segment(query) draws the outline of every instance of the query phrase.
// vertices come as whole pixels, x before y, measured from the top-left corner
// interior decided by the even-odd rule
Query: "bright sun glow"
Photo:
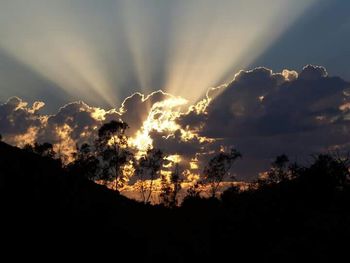
[[[181,127],[174,121],[179,117],[180,113],[180,106],[186,105],[187,100],[177,97],[173,97],[160,102],[156,102],[151,108],[147,118],[143,123],[142,127],[137,132],[135,136],[130,139],[131,145],[144,152],[148,149],[153,147],[153,142],[150,134],[152,131],[163,132],[174,132]]]

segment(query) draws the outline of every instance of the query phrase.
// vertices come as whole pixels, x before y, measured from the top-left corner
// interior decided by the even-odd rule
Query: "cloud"
[[[41,143],[47,141],[56,145],[56,151],[64,155],[70,160],[72,154],[76,148],[76,144],[81,145],[84,143],[92,143],[97,134],[98,129],[103,123],[112,119],[120,119],[120,114],[114,110],[107,111],[96,107],[92,107],[81,101],[76,101],[68,104],[60,108],[56,114],[47,117],[46,123],[42,126],[37,135],[36,141]]]
[[[70,103],[60,108],[56,114],[50,115],[41,114],[40,110],[45,106],[45,102],[37,101],[29,108],[28,103],[17,97],[12,97],[5,103],[0,105],[0,132],[6,142],[19,146],[22,146],[28,143],[32,144],[35,142],[43,143],[48,142],[55,144],[55,150],[69,157],[75,148],[76,144],[80,145],[85,142],[91,142],[96,135],[97,130],[103,123],[112,119],[119,119],[120,115],[117,111],[113,110],[106,111],[99,108],[89,106],[83,102],[79,101]]]
[[[160,149],[167,155],[180,155],[184,160],[189,160],[197,154],[205,151],[204,148],[210,142],[201,140],[200,136],[194,135],[190,138],[186,138],[185,130],[178,129],[172,134],[166,133],[168,132],[163,133],[155,131],[151,132],[150,135],[153,140],[153,147]]]
[[[45,106],[44,102],[37,101],[33,103],[33,106],[29,107],[28,103],[17,97],[10,98],[6,103],[0,105],[0,132],[3,136],[5,141],[15,145],[22,146],[27,143],[40,142],[38,143],[49,142],[54,144],[56,151],[70,159],[71,154],[75,151],[77,144],[90,143],[96,138],[98,129],[105,123],[114,120],[121,120],[127,122],[130,127],[128,131],[130,137],[135,136],[136,132],[143,129],[144,121],[153,113],[151,120],[159,123],[168,118],[170,123],[170,118],[176,118],[172,114],[173,110],[178,109],[185,100],[178,101],[176,97],[161,91],[156,91],[146,96],[140,93],[136,93],[126,98],[119,109],[113,109],[107,110],[96,107],[92,107],[81,101],[69,103],[60,108],[57,113],[50,115],[40,114],[39,110]],[[160,113],[167,110],[167,114],[161,115]],[[177,102],[172,106],[170,100]]]
[[[296,71],[292,70],[284,69],[282,72],[282,74],[286,81],[292,81],[297,79],[298,77],[298,73]]]
[[[304,160],[309,154],[331,150],[350,150],[349,138],[350,126],[350,83],[338,77],[330,77],[324,67],[308,65],[299,72],[287,69],[277,74],[264,67],[238,72],[230,83],[208,90],[206,96],[193,105],[187,105],[185,100],[158,90],[148,95],[136,93],[126,98],[119,108],[107,110],[90,106],[81,101],[69,103],[61,108],[54,115],[44,115],[39,112],[45,104],[37,101],[31,105],[16,97],[11,98],[5,103],[0,105],[0,132],[5,140],[13,144],[22,145],[24,143],[37,141],[41,142],[48,141],[56,144],[56,150],[70,154],[74,149],[76,143],[91,142],[102,124],[111,120],[121,119],[130,125],[129,134],[139,146],[146,146],[150,143],[170,156],[181,155],[181,167],[188,169],[195,166],[196,173],[201,171],[210,157],[222,147],[236,147],[243,155],[243,159],[235,164],[233,171],[244,179],[254,178],[259,172],[266,170],[275,156],[285,152],[293,160]]]
[[[163,101],[169,98],[173,97],[173,96],[162,91],[156,91],[146,96],[146,95],[137,92],[128,97],[124,100],[120,109],[118,110],[123,114],[123,119],[127,122],[130,127],[129,131],[130,135],[134,135],[137,130],[139,130],[142,125],[144,120],[147,118],[150,111],[152,107],[155,103]]]
[[[306,65],[308,66],[305,66],[299,76],[299,79],[306,80],[317,80],[321,78],[324,78],[328,76],[328,74],[325,68],[320,66]]]
[[[237,172],[243,177],[247,178],[255,176],[258,172],[267,168],[271,160],[277,155],[283,153],[289,154],[292,160],[297,159],[303,159],[312,153],[334,149],[348,149],[341,146],[347,145],[350,128],[349,115],[350,111],[348,106],[350,101],[348,94],[350,83],[345,81],[338,77],[329,77],[325,68],[317,66],[307,65],[299,74],[295,71],[285,70],[281,73],[274,73],[270,70],[265,68],[259,68],[249,71],[242,71],[237,74],[231,83],[220,88],[212,96],[209,92],[210,102],[205,111],[193,121],[193,115],[182,116],[182,122],[186,123],[201,136],[209,137],[218,140],[213,145],[221,144],[226,145],[235,145],[244,155],[242,162],[237,163]],[[202,127],[198,130],[198,118]]]
[[[46,121],[38,112],[44,105],[44,103],[39,101],[34,103],[32,107],[28,107],[28,103],[17,97],[12,97],[6,102],[0,105],[0,132],[3,136],[8,138],[7,140],[11,143],[15,143],[18,139],[20,144],[26,143],[31,141],[30,137],[24,135],[31,134],[35,135],[39,126],[40,127]]]

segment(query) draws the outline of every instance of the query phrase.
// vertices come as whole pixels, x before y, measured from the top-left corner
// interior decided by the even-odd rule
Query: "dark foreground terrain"
[[[3,255],[11,249],[16,251],[12,256],[27,254],[24,249],[29,250],[35,255],[43,255],[43,251],[51,253],[49,259],[73,251],[85,256],[94,253],[104,256],[110,256],[113,261],[120,262],[140,260],[144,261],[159,260],[166,262],[204,261],[221,262],[233,262],[241,260],[292,262],[306,260],[314,262],[323,261],[336,262],[342,257],[345,263],[349,257],[350,233],[350,191],[346,185],[340,186],[334,182],[333,168],[328,165],[314,165],[296,179],[238,194],[228,192],[222,200],[200,198],[188,200],[179,208],[174,209],[140,204],[83,178],[66,174],[57,161],[38,156],[0,142],[1,251]]]

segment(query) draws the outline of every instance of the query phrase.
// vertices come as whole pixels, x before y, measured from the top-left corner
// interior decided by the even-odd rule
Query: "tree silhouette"
[[[164,156],[161,150],[157,149],[149,149],[144,155],[140,157],[136,166],[135,172],[135,176],[138,178],[139,190],[141,194],[141,198],[144,203],[148,203],[153,192],[154,180],[160,177],[160,172],[163,165],[164,160]]]
[[[271,165],[271,167],[267,174],[267,183],[278,183],[285,180],[289,179],[289,171],[288,164],[289,160],[287,156],[284,154],[277,156],[275,160]]]
[[[184,199],[182,204],[190,202],[188,203],[190,203],[201,198],[200,193],[201,193],[200,182],[195,182],[195,183],[188,187],[187,191],[186,192],[187,194]]]
[[[208,164],[205,168],[203,173],[204,177],[203,182],[210,185],[210,189],[211,197],[215,197],[217,193],[219,187],[221,183],[225,178],[232,167],[237,158],[241,158],[241,153],[236,150],[237,149],[232,148],[228,153],[223,151],[219,153],[210,160]]]
[[[347,186],[349,182],[350,176],[350,162],[348,157],[344,158],[339,156],[335,156],[330,154],[320,154],[314,157],[315,161],[308,170],[309,177],[313,180],[315,185],[317,185],[322,188],[329,188],[331,189],[337,187],[343,188]]]
[[[168,207],[172,208],[177,206],[177,199],[179,192],[181,188],[182,179],[180,178],[181,174],[179,167],[179,166],[176,162],[174,169],[171,174],[169,179],[164,175],[162,175],[161,190],[161,192],[160,197],[163,204],[167,207]]]
[[[67,168],[70,173],[74,175],[80,175],[85,177],[90,180],[100,179],[98,178],[99,172],[99,161],[92,149],[90,145],[86,143],[84,143],[81,147],[77,149],[77,153],[75,155],[75,160],[71,163],[69,164]]]
[[[303,174],[306,168],[302,166],[295,162],[294,162],[290,164],[288,168],[288,178],[291,180],[298,178],[302,174]]]
[[[47,157],[52,159],[55,158],[56,154],[56,153],[53,149],[53,145],[50,143],[44,142],[46,143],[41,144],[36,142],[33,144],[35,145],[27,144],[22,148],[25,150],[29,152],[32,152],[44,157]]]
[[[232,184],[231,186],[224,191],[221,195],[221,199],[224,204],[228,204],[231,205],[232,203],[237,197],[240,192],[241,191],[239,186],[235,185]]]
[[[271,163],[271,167],[270,168],[267,172],[263,173],[261,173],[256,181],[255,181],[259,187],[265,186],[271,184],[276,184],[289,180],[295,179],[305,173],[305,171],[306,167],[301,166],[295,162],[290,164],[288,164],[289,162],[289,158],[284,154],[277,156],[275,160]]]
[[[101,179],[107,181],[114,181],[116,190],[123,186],[125,182],[125,179],[123,173],[123,167],[132,159],[132,154],[128,146],[128,138],[125,133],[128,126],[125,122],[117,121],[112,121],[105,124],[98,130],[98,138],[96,141],[96,146],[98,154],[101,158]]]

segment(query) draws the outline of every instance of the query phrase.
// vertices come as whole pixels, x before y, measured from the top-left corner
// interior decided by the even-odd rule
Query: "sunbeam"
[[[98,34],[92,33],[88,30],[89,26],[84,23],[83,8],[75,10],[73,5],[69,5],[68,2],[64,1],[58,3],[51,2],[47,3],[42,1],[33,1],[26,10],[19,10],[15,8],[22,1],[7,1],[1,4],[1,12],[2,22],[0,26],[0,30],[2,37],[0,43],[0,47],[6,52],[17,60],[28,66],[40,75],[57,84],[58,86],[72,94],[81,96],[97,103],[106,103],[111,106],[115,106],[117,99],[117,90],[111,88],[116,84],[112,84],[107,75],[108,71],[106,67],[108,65],[100,51],[99,45],[103,46],[98,40]],[[93,34],[95,42],[90,39]],[[90,30],[92,25],[90,20]]]
[[[257,0],[247,1],[240,0],[234,1],[223,0],[219,1],[204,0],[199,2],[193,0],[187,1],[179,0],[173,1],[109,0],[98,6],[94,1],[51,1],[35,0],[25,9],[18,8],[24,0],[1,1],[0,48],[15,59],[71,94],[91,102],[115,107],[122,97],[136,91],[147,93],[160,89],[193,102],[198,100],[210,87],[218,85],[235,71],[246,67],[274,42],[276,38],[290,26],[315,0],[299,2],[284,0],[270,0],[262,2]]]
[[[166,90],[171,93],[183,96],[190,100],[194,101],[204,94],[209,87],[220,85],[225,79],[225,74],[229,69],[232,78],[232,73],[247,66],[273,42],[305,9],[315,1],[294,2],[282,0],[270,0],[268,1],[221,1],[217,2],[209,1],[202,1],[203,7],[198,8],[198,1],[186,1],[186,4],[179,5],[177,12],[179,16],[174,22],[173,37],[169,54],[169,61],[167,72]]]

